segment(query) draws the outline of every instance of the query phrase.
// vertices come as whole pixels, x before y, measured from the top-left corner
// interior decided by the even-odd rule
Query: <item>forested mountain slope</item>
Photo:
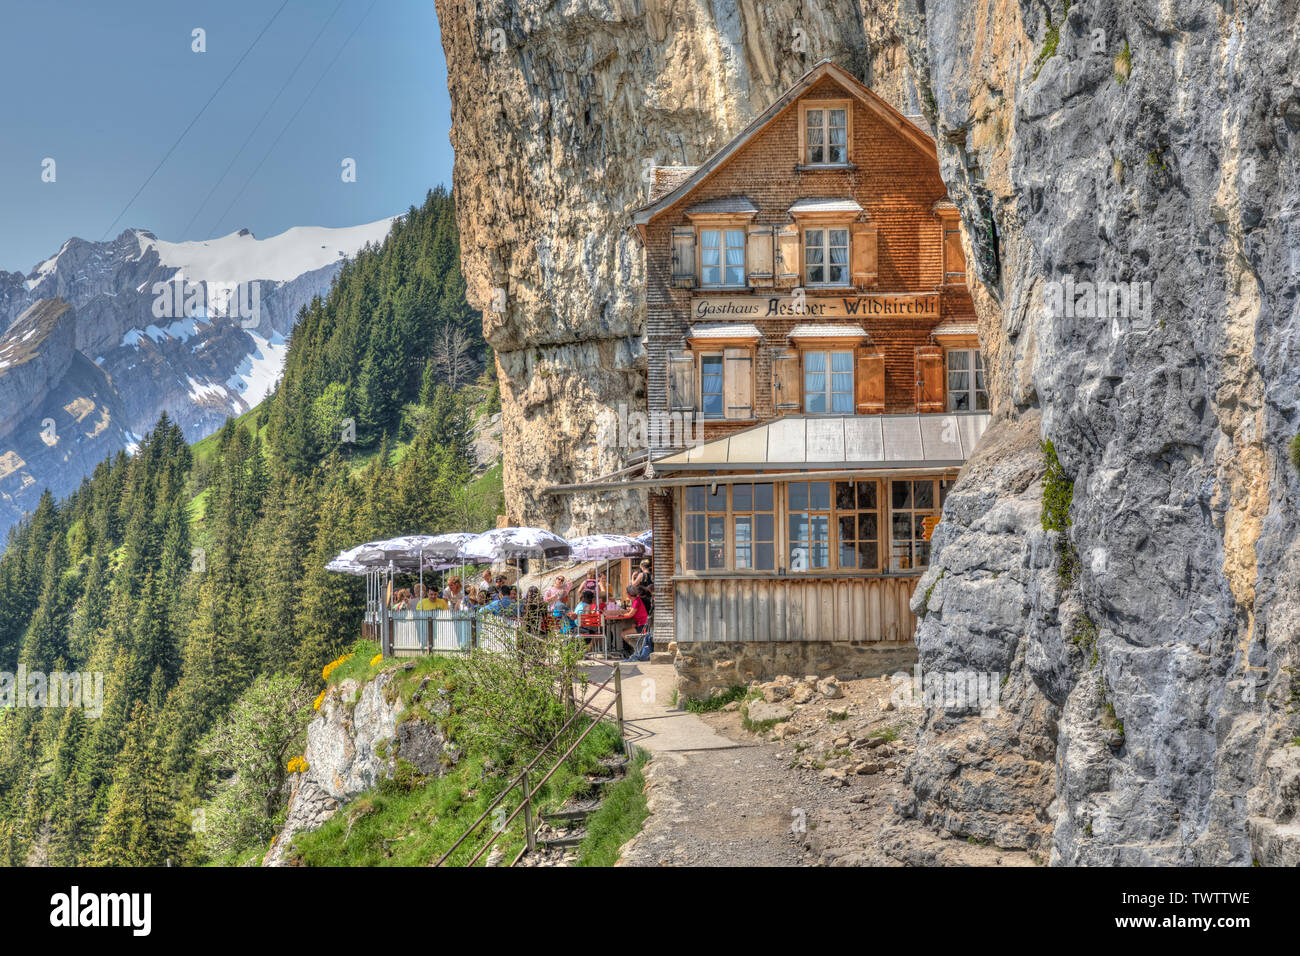
[[[465,303],[453,202],[439,189],[399,221],[381,247],[366,249],[344,266],[326,298],[315,300],[298,314],[281,383],[263,404],[192,450],[177,423],[164,414],[133,456],[122,453],[101,463],[77,491],[59,502],[47,492],[29,518],[12,530],[0,566],[0,670],[21,677],[0,694],[0,863],[155,864],[203,860],[203,807],[228,769],[201,744],[259,675],[285,675],[311,694],[319,690],[321,666],[357,637],[363,600],[361,580],[323,571],[323,563],[344,547],[378,535],[485,527],[500,506],[498,472],[475,479],[469,446],[473,416],[491,410],[495,391],[476,313]],[[74,671],[103,677],[102,708],[54,706],[31,685],[31,675]]]

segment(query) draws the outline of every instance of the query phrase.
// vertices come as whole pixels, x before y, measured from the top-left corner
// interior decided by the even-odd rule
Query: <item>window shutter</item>
[[[749,284],[756,286],[771,286],[773,282],[773,231],[771,226],[755,226],[749,228],[746,254]]]
[[[750,349],[736,348],[724,349],[724,416],[729,419],[748,419],[753,417],[753,357]]]
[[[687,350],[670,354],[668,364],[669,411],[694,411],[696,407],[695,383],[696,379],[695,368],[695,354]]]
[[[885,409],[885,364],[883,354],[873,349],[857,349],[856,354],[855,402],[857,414],[882,414]]]
[[[945,269],[944,281],[963,281],[965,274],[965,263],[959,227],[955,223],[944,226],[944,247]]]
[[[797,225],[789,225],[781,228],[777,236],[777,244],[779,261],[777,278],[778,286],[791,287],[799,285],[801,277],[800,246],[800,233]]]
[[[923,346],[916,349],[916,367],[917,411],[921,413],[943,412],[945,408],[944,395],[944,366],[942,349],[937,346]]]
[[[878,269],[877,226],[873,223],[854,223],[852,230],[852,278],[855,285],[863,287],[874,285],[877,279]]]
[[[772,350],[772,402],[775,413],[779,415],[800,411],[802,404],[802,371],[798,350],[777,348]]]
[[[672,283],[675,288],[692,288],[696,284],[695,233],[693,226],[673,229],[672,250]]]

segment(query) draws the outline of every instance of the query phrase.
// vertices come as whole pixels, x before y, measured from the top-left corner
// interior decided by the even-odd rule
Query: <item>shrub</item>
[[[285,676],[266,677],[259,676],[234,704],[228,716],[216,726],[200,744],[199,755],[209,760],[219,775],[228,779],[205,808],[202,841],[209,855],[220,858],[265,844],[274,835],[285,800],[287,775],[308,769],[305,760],[299,756],[290,761],[287,755],[300,751],[307,725],[313,714],[307,690],[296,680]]]

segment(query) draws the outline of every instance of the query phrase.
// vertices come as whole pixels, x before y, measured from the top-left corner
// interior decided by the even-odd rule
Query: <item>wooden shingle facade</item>
[[[866,673],[899,666],[914,654],[910,597],[930,559],[929,542],[949,487],[988,423],[988,401],[956,207],[948,199],[930,134],[832,63],[820,63],[734,139],[699,166],[655,168],[651,200],[633,215],[646,254],[647,411],[690,426],[654,432],[645,474],[625,483],[646,489],[654,534],[655,644],[662,651],[675,641],[678,675],[687,694],[775,673]]]

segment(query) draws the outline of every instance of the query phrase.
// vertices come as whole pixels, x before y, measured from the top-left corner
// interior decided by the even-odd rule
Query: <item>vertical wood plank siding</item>
[[[908,603],[918,580],[917,576],[823,580],[724,578],[677,580],[674,587],[674,622],[677,641],[840,641],[896,643],[912,641],[916,622]]]

